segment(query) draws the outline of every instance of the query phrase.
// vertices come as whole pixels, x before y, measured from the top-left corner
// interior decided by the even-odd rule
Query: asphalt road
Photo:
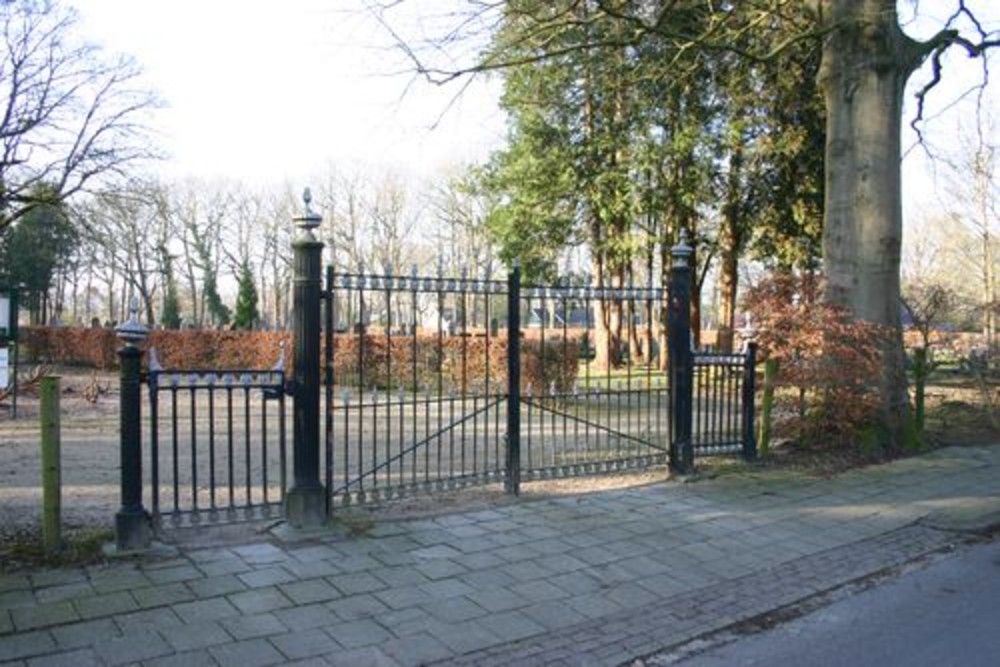
[[[901,575],[759,634],[722,637],[714,646],[688,647],[686,652],[658,656],[648,661],[649,665],[682,665],[686,667],[717,667],[721,665],[842,666],[955,666],[968,667],[1000,665],[1000,541],[965,547],[933,560],[925,567],[906,572]]]

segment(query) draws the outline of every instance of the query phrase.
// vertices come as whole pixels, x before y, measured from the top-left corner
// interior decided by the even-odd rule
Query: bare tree
[[[982,331],[986,344],[993,350],[997,344],[997,324],[996,261],[997,245],[1000,240],[1000,174],[997,163],[997,146],[987,141],[992,122],[978,123],[974,136],[963,137],[958,153],[949,161],[946,176],[946,187],[950,195],[949,217],[964,228],[966,242],[962,244],[961,251],[969,271],[977,276],[978,290],[977,309],[980,314]]]
[[[98,47],[80,42],[76,36],[77,13],[50,0],[6,0],[0,4],[0,95],[0,230],[39,204],[36,196],[42,185],[52,189],[61,200],[105,178],[123,176],[126,168],[141,160],[154,157],[144,119],[156,103],[155,97],[141,86],[139,66],[126,57],[108,57]]]

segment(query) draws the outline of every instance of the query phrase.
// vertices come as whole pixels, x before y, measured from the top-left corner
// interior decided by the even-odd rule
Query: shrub
[[[878,405],[877,383],[881,339],[888,333],[876,325],[852,320],[847,310],[823,302],[821,278],[809,275],[773,274],[748,291],[744,300],[744,309],[753,314],[758,326],[760,359],[776,358],[779,363],[775,412],[775,432],[812,445],[840,445],[854,441],[873,421]]]
[[[363,354],[364,387],[414,388],[414,354],[416,354],[416,388],[429,387],[436,390],[439,376],[445,391],[484,391],[488,366],[490,391],[505,391],[507,382],[507,336],[490,337],[488,346],[485,336],[445,336],[439,341],[434,334],[417,334],[415,347],[412,336],[386,336],[380,332],[363,335],[339,334],[334,337],[334,377],[337,384],[357,385],[360,378],[358,357]],[[161,365],[169,369],[261,369],[274,367],[284,342],[286,367],[290,369],[292,362],[291,336],[288,332],[207,330],[157,330],[150,333],[145,348],[155,348]],[[19,341],[30,361],[108,369],[117,367],[117,350],[121,345],[113,330],[104,328],[22,327]],[[572,337],[565,341],[557,337],[545,341],[544,350],[539,340],[521,338],[521,387],[547,391],[554,382],[557,391],[570,391],[576,379],[581,343]]]

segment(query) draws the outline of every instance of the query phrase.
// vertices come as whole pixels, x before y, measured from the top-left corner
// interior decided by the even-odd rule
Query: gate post
[[[682,229],[678,244],[671,249],[672,261],[669,291],[668,331],[669,362],[671,389],[671,419],[670,466],[673,471],[680,473],[690,473],[693,469],[692,419],[693,415],[693,357],[691,346],[690,302],[692,285],[690,260],[694,250],[687,244],[686,235]]]
[[[743,431],[742,436],[742,453],[745,460],[751,461],[757,459],[757,448],[755,422],[755,398],[757,343],[753,341],[748,341],[746,346],[744,376],[742,386]]]
[[[286,517],[289,524],[296,528],[320,526],[325,523],[327,516],[326,491],[319,478],[320,424],[319,414],[320,394],[320,335],[321,257],[324,244],[315,238],[313,231],[321,223],[321,217],[310,209],[311,194],[308,188],[303,193],[304,209],[303,214],[293,219],[299,231],[292,244],[294,254],[293,299],[293,377],[291,387],[293,398],[293,484],[286,494]]]
[[[115,330],[125,345],[117,351],[120,361],[120,483],[121,505],[115,517],[116,548],[118,552],[130,552],[142,550],[148,547],[150,542],[149,517],[142,503],[141,380],[141,362],[143,351],[136,345],[145,340],[148,329],[138,321],[138,301],[134,296],[130,302],[130,317]]]
[[[507,408],[506,463],[505,491],[510,494],[519,495],[521,466],[520,447],[520,295],[521,271],[519,262],[516,261],[508,276],[507,353],[508,387]]]

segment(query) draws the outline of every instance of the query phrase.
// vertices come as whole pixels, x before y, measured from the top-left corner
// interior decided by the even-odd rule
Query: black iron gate
[[[148,452],[149,488],[149,508],[154,528],[212,522],[247,520],[280,515],[287,482],[285,376],[282,350],[278,364],[270,370],[169,370],[161,368],[154,348],[149,355],[148,386],[150,447]]]
[[[522,286],[517,268],[503,281],[485,278],[403,275],[391,273],[327,272],[324,295],[325,481],[332,506],[394,498],[417,491],[426,492],[501,481],[516,494],[521,480],[544,479],[648,467],[673,461],[679,468],[688,457],[739,453],[753,457],[753,350],[729,355],[678,353],[677,368],[687,368],[687,399],[672,394],[667,361],[667,294],[662,288],[574,285]],[[686,430],[672,416],[678,407],[689,413]]]

